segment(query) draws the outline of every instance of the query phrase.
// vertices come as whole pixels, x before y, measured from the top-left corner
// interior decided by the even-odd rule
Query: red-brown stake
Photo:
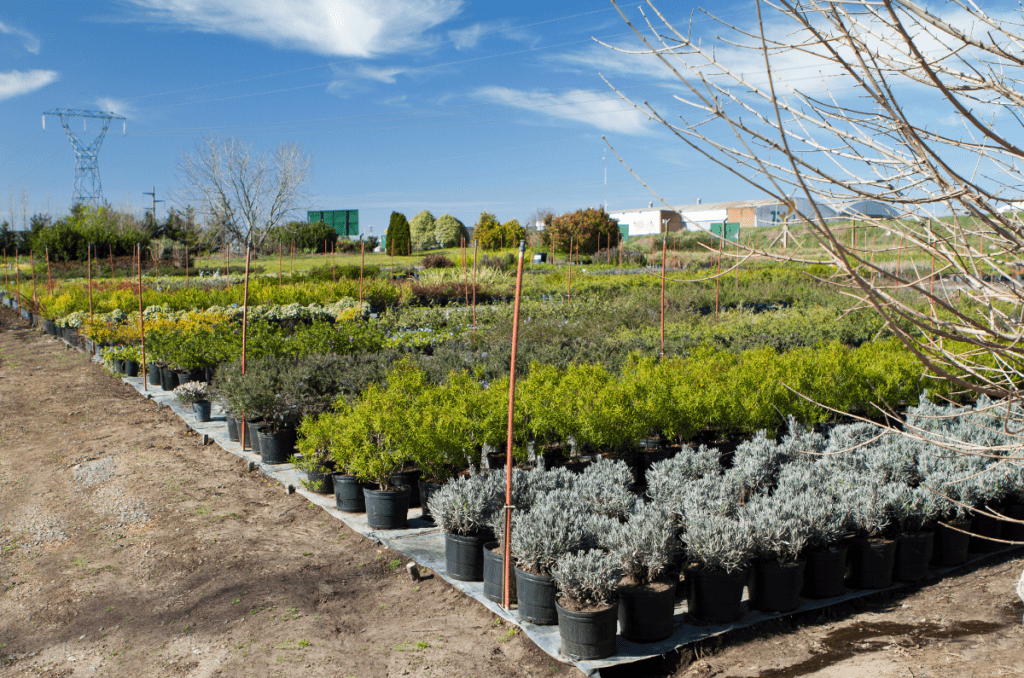
[[[472,309],[473,335],[474,344],[475,346],[476,330],[476,299],[477,277],[477,265],[478,241],[474,238],[474,259],[473,268],[474,278],[473,276],[474,284],[472,294]]]
[[[661,358],[664,359],[665,355],[665,285],[666,265],[667,237],[663,237],[663,253],[662,270],[661,289],[660,304],[661,308],[660,325],[661,353]]]
[[[570,243],[568,261],[568,296],[567,301],[571,302],[571,291],[572,269],[572,255],[573,237],[570,238]]]
[[[47,269],[48,287],[48,292],[50,296],[53,296],[53,289],[49,257],[48,252],[48,246],[45,249]]]
[[[516,293],[514,307],[510,377],[508,415],[507,426],[505,518],[505,542],[503,592],[503,607],[508,610],[510,606],[510,583],[512,574],[511,565],[510,543],[511,531],[511,509],[513,448],[514,406],[516,371],[518,325],[520,305],[525,247],[525,241],[520,241],[517,271]]]
[[[336,240],[331,246],[331,253],[332,275],[332,282],[336,283],[336,265],[335,260],[336,244]]]
[[[186,290],[189,286],[189,248],[186,242],[185,249],[185,258],[186,280]]]
[[[283,285],[283,243],[279,242],[279,287]]]
[[[115,276],[114,262],[113,258],[112,249],[112,244],[109,248],[110,261],[111,275],[112,282],[114,280]]]
[[[716,275],[716,292],[715,315],[716,322],[719,318],[719,304],[720,282],[720,275],[722,251],[724,244],[724,238],[720,237],[720,245],[718,255]],[[723,223],[723,236],[725,228]]]
[[[87,247],[87,283],[89,291],[89,305],[90,321],[93,321],[93,292],[91,282],[91,242]]]
[[[9,287],[8,263],[7,260],[6,250],[4,247],[4,261],[5,283],[5,287]]]
[[[365,243],[360,237],[361,253],[360,276],[359,298],[360,308],[360,312],[362,311],[363,291],[363,275],[365,260]]]
[[[33,307],[33,311],[38,310],[34,307],[38,304],[38,299],[36,289],[36,284],[34,272],[34,250],[30,250],[30,264],[32,275],[32,284],[33,290],[32,295]]]
[[[140,321],[140,335],[142,359],[142,368],[144,371],[144,375],[147,368],[145,344],[144,312],[143,305],[143,294],[141,264],[141,244],[137,242],[137,255],[139,263],[138,272],[138,288]],[[145,375],[143,378],[144,391],[148,391],[148,379]]]
[[[244,376],[246,369],[247,345],[247,306],[249,286],[250,252],[249,244],[247,241],[243,297],[243,311],[241,361],[241,372]],[[243,451],[246,447],[248,428],[244,411],[242,414],[242,432],[240,437]],[[251,441],[249,441],[251,449]]]

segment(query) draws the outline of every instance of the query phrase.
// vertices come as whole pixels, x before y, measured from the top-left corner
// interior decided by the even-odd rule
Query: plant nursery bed
[[[548,655],[562,662],[573,664],[588,676],[599,676],[602,669],[653,659],[719,636],[754,627],[776,620],[832,607],[878,595],[920,588],[920,584],[895,584],[885,589],[849,589],[843,595],[817,600],[804,599],[796,610],[784,613],[763,613],[749,609],[746,602],[748,593],[744,592],[743,615],[737,622],[715,625],[697,625],[688,618],[688,608],[685,600],[678,601],[675,608],[673,635],[663,641],[640,644],[617,636],[617,653],[605,660],[575,661],[562,656],[558,626],[535,625],[522,620],[515,608],[508,610],[484,597],[484,582],[465,582],[450,578],[446,572],[444,534],[434,524],[421,518],[422,508],[409,509],[407,530],[374,530],[368,526],[365,513],[347,513],[336,510],[333,496],[314,493],[302,488],[302,476],[291,464],[271,465],[262,463],[260,456],[229,439],[224,413],[215,406],[210,423],[198,423],[189,409],[178,404],[173,393],[154,387],[147,388],[142,377],[121,378],[142,395],[170,408],[187,425],[228,452],[247,460],[264,474],[283,485],[289,493],[296,492],[341,521],[354,531],[403,555],[447,581],[453,587],[471,597],[496,615],[522,629],[523,633]],[[999,551],[972,556],[965,564],[953,567],[931,567],[926,581],[933,581],[955,571],[1016,550],[1021,547],[1008,547]]]

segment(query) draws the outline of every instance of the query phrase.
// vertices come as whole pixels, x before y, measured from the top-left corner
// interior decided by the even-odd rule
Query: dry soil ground
[[[76,352],[29,329],[7,311],[0,312],[0,676],[413,676],[538,677],[581,674],[543,654],[526,638],[435,576],[412,583],[400,556],[365,539],[256,472],[248,474],[244,462],[214,446],[204,446],[168,409],[162,411]],[[1013,591],[1024,558],[1006,556],[899,596],[881,595],[872,600],[747,631],[661,659],[603,672],[605,676],[969,676],[1024,675],[1022,608]]]

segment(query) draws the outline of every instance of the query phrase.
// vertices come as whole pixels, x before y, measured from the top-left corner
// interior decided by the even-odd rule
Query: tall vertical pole
[[[30,250],[30,264],[32,276],[32,290],[33,311],[38,310],[34,307],[38,302],[36,287],[35,275],[34,268],[34,250]]]
[[[89,307],[90,321],[93,321],[93,293],[91,281],[91,254],[92,244],[88,243],[87,266],[87,283],[89,291]]]
[[[110,260],[111,280],[113,281],[115,277],[115,273],[113,256],[112,249],[112,244],[108,246]]]
[[[153,252],[154,273],[154,277],[157,278],[159,277],[159,258],[156,254],[155,249]],[[139,265],[141,270],[141,252],[140,250],[139,259]]]
[[[227,276],[229,269],[229,255],[227,245],[226,228],[222,233],[222,248],[224,256],[224,275]]]
[[[332,275],[332,282],[336,283],[336,265],[335,261],[336,243],[336,239],[335,242],[331,244],[331,253]]]
[[[904,238],[901,234],[901,238],[898,250],[896,266],[896,277],[899,278],[900,276],[900,270],[901,258]]]
[[[365,261],[365,242],[360,238],[361,253],[360,274],[359,299],[360,307],[360,311],[362,310],[363,292],[363,276]]]
[[[281,241],[279,241],[279,287],[283,285],[283,245]]]
[[[473,282],[474,282],[472,294],[472,312],[473,334],[474,346],[475,344],[477,323],[476,318],[476,300],[477,278],[477,269],[478,241],[474,238],[474,251],[473,274]]]
[[[662,272],[661,283],[660,306],[660,326],[661,356],[664,361],[665,353],[665,286],[666,266],[667,236],[663,236],[663,249]]]
[[[294,281],[294,274],[295,252],[295,245],[294,240],[291,244],[291,265],[290,274]]]
[[[243,311],[241,361],[241,372],[244,376],[246,370],[247,354],[247,306],[249,287],[250,255],[250,250],[248,241],[247,240],[243,296]],[[247,440],[248,427],[244,411],[242,418],[243,429],[241,439],[242,448],[244,451]]]
[[[19,307],[21,303],[20,282],[20,267],[19,263],[20,255],[19,250],[16,246],[15,261],[16,285],[19,304]]]
[[[43,249],[45,249],[47,271],[48,285],[48,292],[49,296],[53,296],[53,289],[51,272],[50,263],[48,252],[48,247]]]
[[[185,248],[185,261],[186,283],[186,290],[189,286],[189,247],[186,241]]]
[[[509,609],[510,605],[511,557],[510,551],[512,496],[512,477],[514,426],[514,408],[516,373],[518,327],[525,248],[525,241],[520,241],[517,269],[516,293],[514,307],[509,391],[506,449],[506,472],[504,554],[503,605],[505,609]]]
[[[390,276],[393,281],[394,277],[394,243],[393,238],[390,244],[391,246],[391,271]]]
[[[462,245],[462,262],[464,282],[464,290],[467,306],[467,310],[469,310],[470,304],[468,280],[468,267],[467,263],[468,249],[464,236],[461,241]]]
[[[5,287],[9,287],[8,263],[7,260],[6,250],[4,247],[4,267],[5,283]]]
[[[571,291],[572,269],[572,255],[573,239],[571,236],[570,241],[568,261],[568,296],[567,301],[571,302]]]
[[[147,368],[145,341],[144,312],[143,303],[143,293],[141,263],[141,243],[137,243],[137,255],[139,263],[138,272],[138,289],[140,322],[140,336],[142,359],[142,368],[144,372],[143,382],[144,390],[148,391],[148,378],[144,375]]]
[[[716,292],[715,315],[716,323],[719,318],[719,306],[720,284],[721,259],[722,255],[722,249],[724,245],[724,239],[720,236],[720,245],[718,254],[716,274]],[[723,236],[724,234],[724,223],[723,225]]]

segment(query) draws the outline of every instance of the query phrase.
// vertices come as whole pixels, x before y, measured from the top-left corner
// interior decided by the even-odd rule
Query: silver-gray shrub
[[[902,533],[919,533],[932,528],[941,510],[938,497],[929,487],[924,485],[913,488],[904,483],[892,483],[895,502],[895,517]]]
[[[719,458],[718,450],[701,445],[697,450],[686,448],[671,458],[653,463],[646,474],[647,494],[652,500],[664,504],[671,503],[682,484],[689,480],[696,480],[703,477],[720,475],[723,471]]]
[[[666,480],[653,503],[663,508],[671,514],[680,527],[684,527],[690,515],[698,513],[710,513],[723,516],[731,516],[735,514],[744,490],[742,477],[731,471],[722,475],[706,476],[693,480],[678,477],[673,481]]]
[[[512,519],[511,551],[520,568],[527,572],[546,575],[560,556],[590,548],[596,541],[593,527],[594,517],[589,506],[582,502],[574,492],[566,489],[560,489],[549,493],[538,500],[529,511],[518,509],[513,512]]]
[[[979,492],[974,478],[961,474],[939,470],[930,474],[924,481],[922,487],[936,494],[937,518],[941,520],[958,520],[966,518],[971,515],[968,507],[973,507],[979,503]]]
[[[473,476],[461,476],[447,483],[439,490],[433,493],[428,501],[428,507],[436,523],[447,533],[465,535],[488,530],[493,513],[499,509],[503,503],[503,495],[496,494],[494,482],[486,474]]]
[[[802,514],[800,501],[795,495],[776,494],[771,496],[758,496],[753,498],[743,507],[742,514],[743,518],[749,526],[756,554],[762,558],[783,563],[795,562],[808,543],[812,528],[806,516]]]
[[[624,520],[639,499],[631,490],[632,484],[632,475],[627,465],[621,461],[601,460],[591,465],[578,478],[573,489],[580,498],[584,502],[599,514],[620,520]]]
[[[678,549],[677,530],[672,514],[655,504],[640,504],[629,517],[628,522],[614,524],[602,542],[625,576],[630,577],[637,585],[648,585],[664,573]]]
[[[603,606],[611,603],[622,574],[615,562],[608,554],[600,550],[590,550],[576,553],[567,553],[560,556],[551,568],[551,574],[561,595],[583,606]]]
[[[774,487],[783,463],[786,457],[779,445],[767,437],[767,433],[763,430],[757,432],[751,440],[743,442],[736,448],[732,471],[742,475],[745,488],[748,494],[751,494]]]
[[[688,517],[686,530],[681,538],[686,547],[687,558],[708,570],[716,572],[732,573],[747,567],[754,556],[754,544],[751,527],[747,522],[709,513],[700,513]]]
[[[852,494],[851,519],[854,527],[860,536],[871,538],[885,537],[891,534],[896,525],[896,517],[898,498],[895,484],[878,482],[872,475],[864,474],[854,480],[857,491]]]

